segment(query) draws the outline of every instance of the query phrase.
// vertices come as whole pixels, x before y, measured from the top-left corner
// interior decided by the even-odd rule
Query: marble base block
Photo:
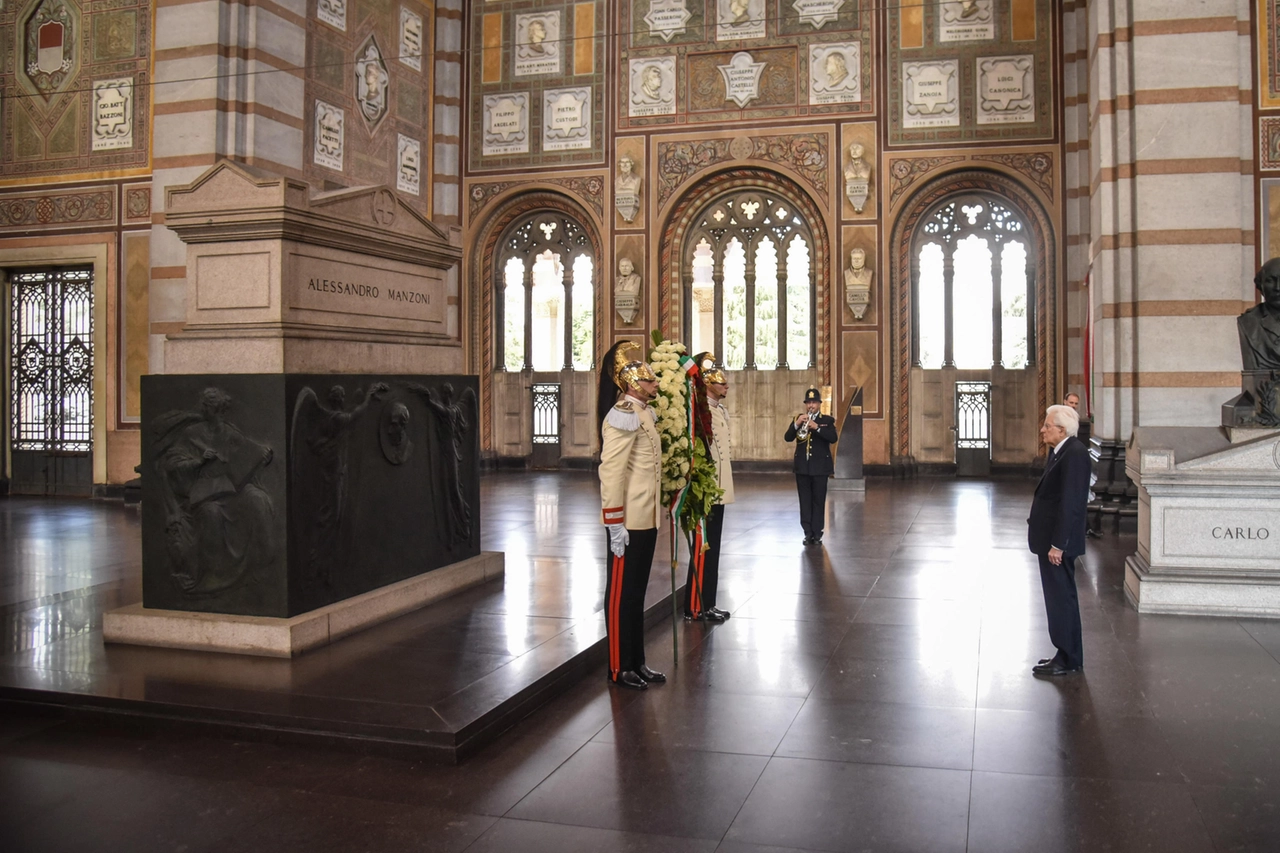
[[[1194,615],[1280,617],[1280,434],[1262,430],[1250,441],[1219,428],[1142,427],[1135,430],[1126,455],[1126,472],[1139,488],[1138,551],[1126,560],[1125,591],[1127,600],[1140,612]]]
[[[829,480],[829,490],[834,491],[865,491],[866,487],[866,483],[865,478],[861,477],[853,478],[846,478],[834,477]]]
[[[275,657],[290,657],[425,606],[464,589],[504,575],[504,555],[500,552],[483,552],[477,556],[289,618],[244,616],[144,608],[141,602],[104,613],[104,638],[105,642]]]

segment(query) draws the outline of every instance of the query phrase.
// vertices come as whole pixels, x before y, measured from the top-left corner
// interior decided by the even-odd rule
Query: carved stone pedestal
[[[1127,453],[1126,471],[1139,488],[1138,551],[1126,560],[1125,596],[1140,612],[1265,617],[1280,617],[1280,430],[1256,430],[1252,436],[1229,436],[1220,428],[1137,428]]]

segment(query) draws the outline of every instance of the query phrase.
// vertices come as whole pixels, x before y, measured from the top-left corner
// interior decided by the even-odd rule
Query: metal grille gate
[[[9,277],[12,318],[10,340],[11,385],[10,446],[13,464],[11,490],[20,493],[88,495],[92,490],[93,390],[93,280],[91,268],[14,271]]]
[[[991,446],[990,431],[991,382],[962,381],[956,383],[956,463],[958,476],[988,476],[990,472]]]
[[[558,468],[560,459],[560,385],[556,383],[536,383],[532,385],[533,405],[533,441],[531,468]]]

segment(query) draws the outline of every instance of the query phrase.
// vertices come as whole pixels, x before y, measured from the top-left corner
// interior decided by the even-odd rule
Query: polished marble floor
[[[1280,849],[1280,622],[1138,616],[1122,601],[1122,566],[1133,537],[1096,540],[1079,574],[1087,664],[1082,676],[1049,682],[1032,678],[1028,668],[1049,651],[1034,559],[1023,546],[1031,481],[872,480],[865,494],[832,492],[825,548],[803,549],[789,477],[744,475],[726,519],[721,604],[735,615],[721,627],[679,624],[680,659],[673,664],[670,622],[649,632],[649,663],[665,667],[671,683],[642,694],[616,692],[595,675],[585,678],[459,767],[336,750],[59,719],[11,706],[0,707],[0,850],[377,851],[964,851],[1272,851]],[[483,547],[507,552],[507,577],[423,613],[407,647],[423,665],[369,671],[369,689],[421,699],[452,671],[501,666],[599,618],[602,563],[597,491],[590,475],[498,474],[483,480]],[[9,500],[0,503],[0,668],[44,671],[71,682],[96,670],[102,611],[139,598],[137,516],[114,504]],[[649,594],[659,598],[670,576],[658,569]],[[191,666],[219,668],[208,656],[193,656]]]

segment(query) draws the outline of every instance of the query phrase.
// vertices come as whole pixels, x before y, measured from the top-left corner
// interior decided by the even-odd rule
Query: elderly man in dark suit
[[[1077,412],[1069,406],[1055,405],[1048,408],[1040,433],[1041,440],[1050,450],[1043,474],[1037,486],[1030,511],[1028,540],[1029,548],[1038,557],[1050,638],[1057,650],[1055,656],[1040,661],[1032,670],[1037,676],[1060,676],[1080,671],[1083,666],[1082,632],[1074,573],[1075,559],[1084,553],[1086,536],[1086,507],[1088,502],[1090,478],[1090,456],[1084,445],[1076,437],[1080,422]]]

